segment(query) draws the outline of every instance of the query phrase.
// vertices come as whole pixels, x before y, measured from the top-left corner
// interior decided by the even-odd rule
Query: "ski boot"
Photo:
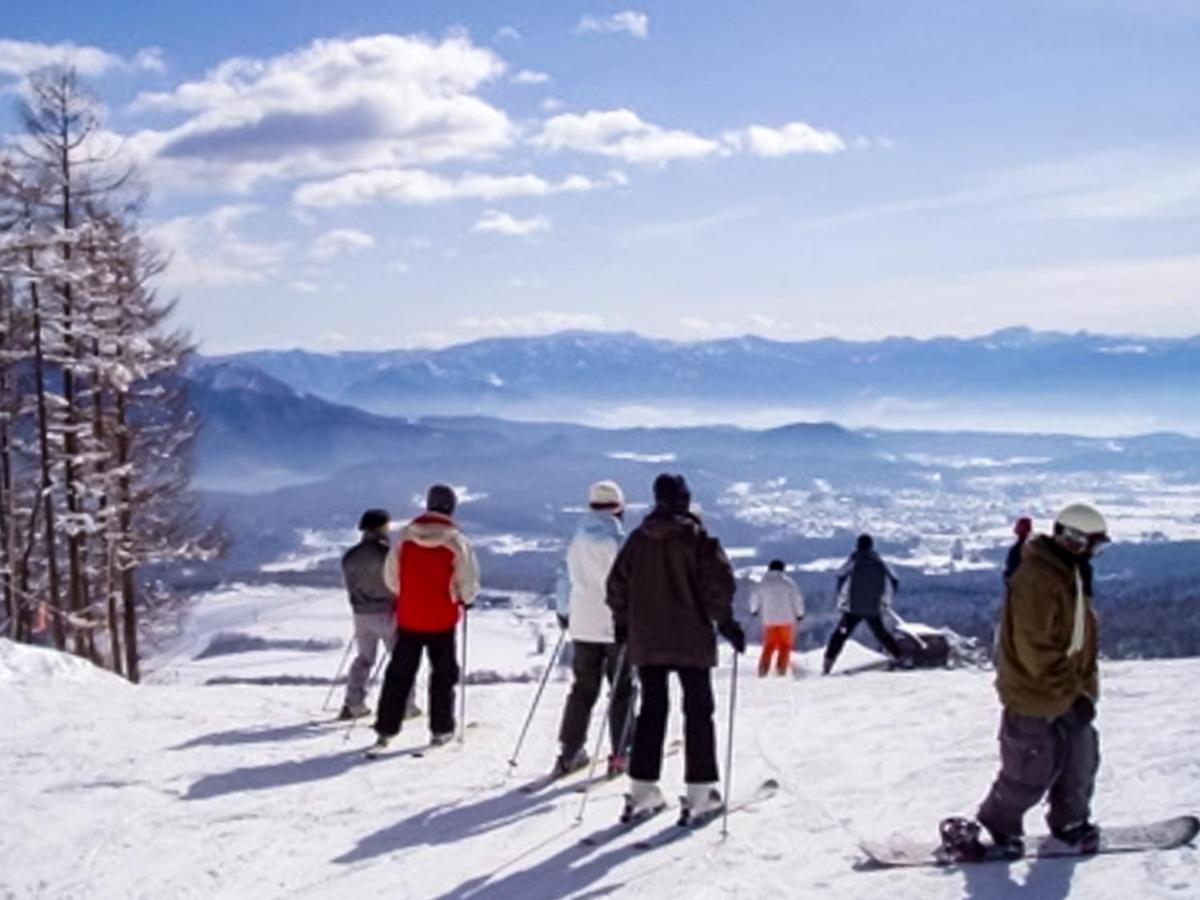
[[[580,749],[573,752],[564,752],[559,755],[555,762],[551,771],[551,775],[556,778],[561,778],[586,768],[589,764],[590,760],[586,751]]]
[[[681,812],[678,823],[681,827],[696,827],[710,820],[722,812],[724,807],[720,792],[714,784],[688,784],[686,797],[681,798]]]
[[[433,747],[437,747],[445,745],[451,742],[454,738],[454,732],[449,732],[435,733],[431,735],[430,744]]]
[[[666,801],[656,782],[631,779],[630,790],[625,796],[625,805],[620,817],[620,823],[631,823],[652,816],[666,807]]]
[[[357,704],[344,704],[341,708],[337,717],[337,721],[350,721],[371,715],[371,709],[363,703]]]
[[[1097,853],[1100,846],[1100,828],[1094,823],[1085,820],[1060,829],[1050,829],[1054,838],[1063,843],[1076,848],[1081,854],[1090,855]]]
[[[373,744],[366,750],[364,754],[367,759],[375,759],[386,753],[388,747],[391,739],[389,737],[379,734]]]

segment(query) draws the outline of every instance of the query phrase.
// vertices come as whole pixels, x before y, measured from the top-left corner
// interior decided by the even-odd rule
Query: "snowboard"
[[[1101,827],[1098,854],[1135,852],[1172,849],[1191,843],[1200,831],[1200,819],[1195,816],[1180,816],[1140,825]],[[979,859],[957,859],[951,856],[935,841],[920,841],[898,835],[882,842],[864,842],[859,845],[871,864],[878,867],[912,867],[927,866],[944,867],[1013,860],[992,852]],[[1073,857],[1087,855],[1074,846],[1062,842],[1047,833],[1027,837],[1025,858]]]

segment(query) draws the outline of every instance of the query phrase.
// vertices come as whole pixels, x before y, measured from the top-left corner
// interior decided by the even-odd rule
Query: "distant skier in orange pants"
[[[776,658],[776,670],[779,675],[786,675],[789,670],[790,656],[794,641],[795,623],[803,620],[805,611],[803,595],[794,581],[785,574],[785,563],[781,560],[775,559],[769,563],[768,570],[752,592],[750,600],[751,615],[762,615],[764,634],[762,653],[759,662],[759,677],[765,677],[771,669],[772,658]]]

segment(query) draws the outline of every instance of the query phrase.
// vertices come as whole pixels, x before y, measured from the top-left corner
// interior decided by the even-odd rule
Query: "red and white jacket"
[[[440,513],[426,512],[404,526],[397,543],[391,548],[384,566],[384,580],[396,596],[396,618],[398,626],[404,630],[428,633],[452,630],[459,620],[461,606],[471,607],[479,590],[479,571],[472,547],[451,518]]]

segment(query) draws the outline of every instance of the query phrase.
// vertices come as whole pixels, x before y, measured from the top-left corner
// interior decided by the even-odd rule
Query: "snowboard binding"
[[[939,823],[939,832],[941,843],[938,853],[946,859],[954,861],[972,861],[984,859],[988,851],[980,839],[981,827],[977,822],[963,817],[950,817]]]

